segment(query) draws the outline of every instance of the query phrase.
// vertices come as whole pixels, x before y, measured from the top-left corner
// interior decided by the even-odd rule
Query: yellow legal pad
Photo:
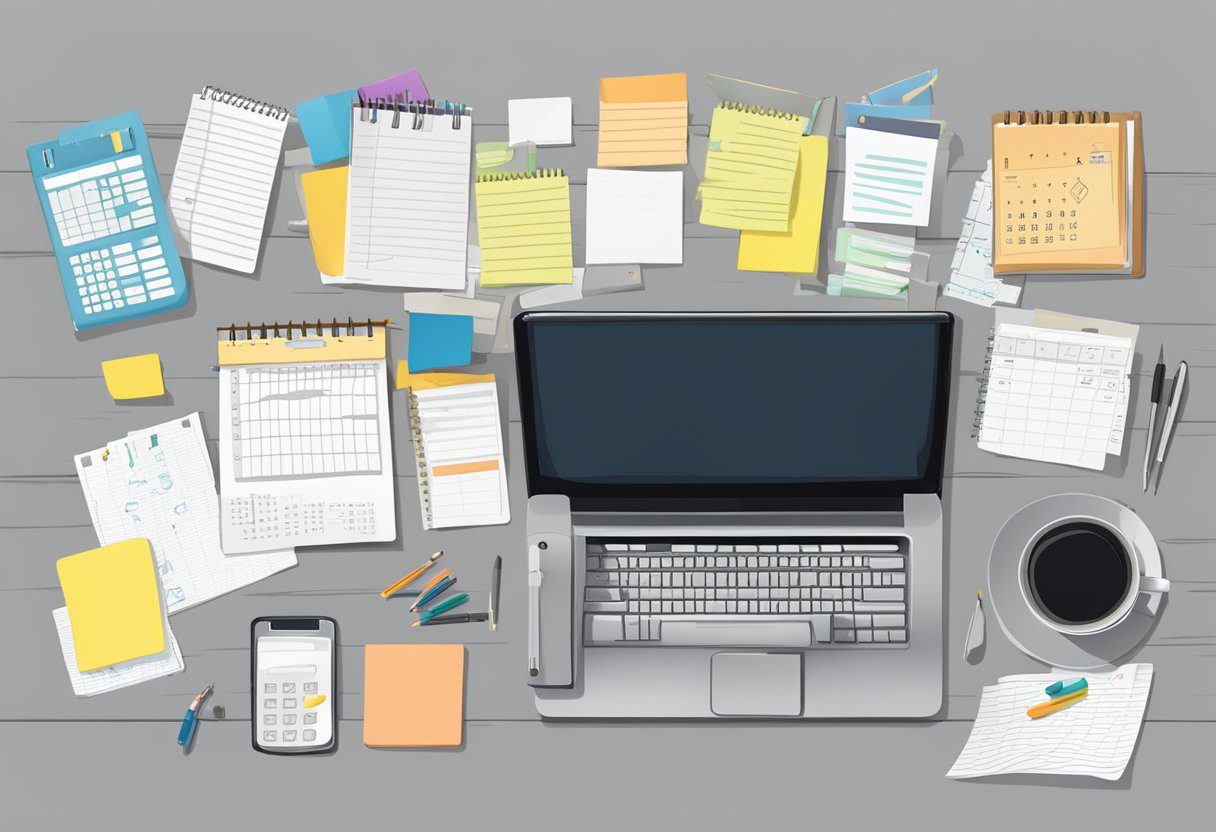
[[[549,284],[569,284],[573,282],[573,266],[569,187],[569,180],[561,170],[542,170],[535,173],[484,173],[478,175],[475,187],[478,231],[482,260],[480,285],[488,287],[514,285]]]
[[[318,271],[326,276],[342,276],[344,271],[347,195],[349,166],[342,166],[333,168],[311,171],[301,174],[301,180],[309,229],[309,235]]]
[[[720,102],[715,109],[711,122],[705,174],[697,194],[702,203],[700,222],[705,225],[743,230],[789,231],[792,192],[799,154],[799,141],[808,121],[807,117],[730,102]]]
[[[150,353],[105,361],[102,362],[102,372],[108,392],[116,400],[123,400],[155,397],[165,394],[159,354]]]
[[[135,538],[62,558],[57,561],[58,575],[65,598],[75,648],[77,668],[81,672],[88,672],[137,658],[162,652],[165,647],[164,621],[151,544],[146,538]]]
[[[739,270],[809,274],[817,273],[828,156],[828,138],[823,136],[805,136],[800,139],[799,160],[794,182],[790,224],[789,230],[772,232],[745,230],[740,233],[737,266]]]

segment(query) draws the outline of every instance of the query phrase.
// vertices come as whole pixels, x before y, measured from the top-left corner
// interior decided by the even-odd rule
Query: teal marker
[[[461,593],[440,603],[430,610],[425,611],[421,613],[420,621],[424,622],[436,616],[444,613],[467,602],[470,596],[466,593]]]
[[[1072,694],[1087,689],[1088,685],[1087,680],[1083,677],[1057,681],[1048,686],[1044,691],[1048,696],[1053,699]]]

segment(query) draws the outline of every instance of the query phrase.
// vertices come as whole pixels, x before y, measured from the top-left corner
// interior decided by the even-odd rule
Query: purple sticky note
[[[412,69],[389,78],[359,87],[359,94],[366,99],[373,100],[382,98],[390,101],[399,93],[403,93],[407,100],[414,101],[426,99],[430,97],[426,86],[418,70]]]

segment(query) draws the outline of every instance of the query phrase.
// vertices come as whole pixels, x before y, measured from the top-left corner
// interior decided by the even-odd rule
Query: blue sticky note
[[[857,126],[857,119],[861,116],[871,116],[885,118],[912,120],[926,120],[931,118],[931,107],[927,105],[875,105],[860,103],[845,103],[845,126]]]
[[[411,372],[419,372],[446,367],[464,366],[471,363],[474,320],[470,315],[451,315],[409,312],[408,363]]]
[[[351,118],[352,104],[356,99],[356,91],[352,89],[319,97],[297,105],[296,113],[313,162],[317,165],[348,157],[350,153]]]

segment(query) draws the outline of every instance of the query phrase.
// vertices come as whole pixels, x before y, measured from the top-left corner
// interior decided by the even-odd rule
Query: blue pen
[[[447,612],[452,609],[467,602],[470,596],[466,593],[461,593],[439,603],[433,610],[421,612],[419,621],[414,622],[414,626],[420,625]]]
[[[411,612],[416,611],[429,603],[445,591],[457,581],[454,575],[444,579],[427,591],[415,602],[411,608]]]
[[[1072,694],[1087,689],[1088,685],[1087,681],[1083,676],[1071,679],[1067,679],[1054,682],[1045,689],[1045,693],[1053,699]]]
[[[184,715],[177,740],[179,745],[187,748],[190,744],[197,728],[197,714],[203,701],[211,692],[213,688],[213,683],[207,685],[194,699]]]

